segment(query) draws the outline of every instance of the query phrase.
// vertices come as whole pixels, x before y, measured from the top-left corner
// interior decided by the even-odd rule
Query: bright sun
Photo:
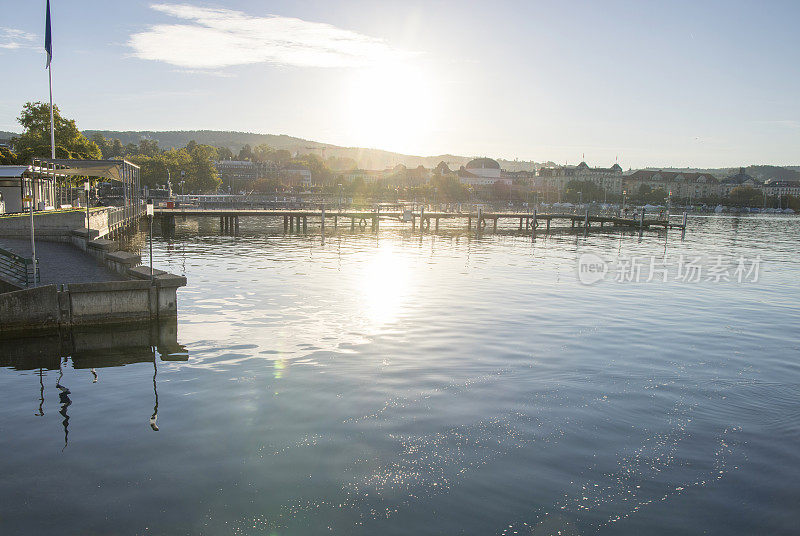
[[[344,122],[355,144],[367,147],[375,147],[404,152],[412,151],[426,141],[436,122],[437,108],[437,96],[431,77],[418,68],[408,64],[395,64],[391,66],[384,66],[356,71],[345,86]]]

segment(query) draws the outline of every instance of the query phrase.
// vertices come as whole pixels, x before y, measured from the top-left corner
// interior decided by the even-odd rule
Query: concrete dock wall
[[[185,285],[186,279],[169,274],[161,280],[138,280],[75,284],[65,286],[60,290],[54,285],[0,294],[0,337],[16,336],[22,333],[55,330],[66,327],[110,324],[172,318],[177,316],[177,287]]]

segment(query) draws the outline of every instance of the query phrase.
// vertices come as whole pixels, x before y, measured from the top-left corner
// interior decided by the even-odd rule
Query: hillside
[[[410,167],[422,166],[432,168],[442,161],[447,162],[451,169],[457,169],[468,162],[472,157],[452,155],[419,156],[409,155],[376,149],[344,147],[283,135],[261,134],[239,132],[206,130],[192,131],[127,131],[85,130],[84,134],[89,137],[97,132],[108,138],[119,138],[123,144],[136,143],[143,139],[156,140],[161,148],[184,147],[191,139],[198,143],[221,147],[227,147],[237,153],[246,143],[252,147],[262,144],[278,149],[284,149],[294,153],[314,153],[322,156],[324,150],[324,157],[342,157],[353,158],[363,169],[384,169],[400,164]],[[499,160],[501,166],[510,170],[533,169],[538,166],[533,162],[522,162]]]

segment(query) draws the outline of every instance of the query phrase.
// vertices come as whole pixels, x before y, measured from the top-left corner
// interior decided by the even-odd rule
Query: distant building
[[[677,199],[699,200],[699,199],[715,197],[723,194],[718,179],[710,173],[651,170],[639,170],[623,177],[623,188],[630,195],[635,195],[643,185],[647,185],[651,190],[661,189],[668,194],[671,192],[673,197]]]
[[[286,180],[288,184],[297,185],[308,187],[312,185],[312,174],[309,168],[299,164],[287,164],[280,172],[281,176]]]
[[[222,160],[214,163],[219,173],[224,185],[232,190],[236,189],[240,189],[244,186],[277,171],[275,164],[271,162],[257,162],[234,160]]]
[[[746,173],[744,167],[742,167],[737,174],[731,176],[726,178],[721,181],[722,188],[725,195],[729,194],[731,190],[737,187],[748,187],[758,189],[760,189],[764,186],[762,182]]]
[[[536,178],[536,172],[532,171],[523,170],[517,171],[510,171],[502,170],[501,176],[506,179],[510,179],[514,183],[524,185],[533,185]]]
[[[608,168],[591,168],[586,162],[582,162],[576,166],[549,166],[540,168],[535,185],[542,189],[562,193],[565,189],[567,184],[572,181],[590,181],[606,192],[613,195],[621,195],[623,188],[623,169],[616,163]]]
[[[784,196],[789,195],[797,197],[800,196],[800,181],[794,181],[770,179],[764,183],[763,188],[766,194],[770,196]]]
[[[472,186],[479,186],[492,185],[496,183],[503,183],[511,186],[512,179],[508,178],[502,176],[502,171],[498,162],[489,158],[478,158],[470,161],[458,171],[458,176],[460,183]]]

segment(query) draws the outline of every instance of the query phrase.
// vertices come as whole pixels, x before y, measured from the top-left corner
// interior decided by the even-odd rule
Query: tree
[[[41,157],[46,158],[51,156],[50,137],[50,112],[49,105],[41,102],[28,102],[23,107],[20,115],[17,119],[25,130],[19,137],[15,137],[12,141],[18,155],[18,160],[27,163],[34,157]],[[101,159],[102,155],[100,148],[81,133],[74,120],[68,119],[61,116],[59,108],[55,105],[53,109],[56,147],[56,156],[60,158],[81,159]]]
[[[243,161],[252,161],[254,158],[253,152],[249,144],[245,144],[240,151],[238,155],[238,160]]]
[[[234,155],[233,154],[229,147],[217,147],[217,151],[219,160],[232,160]]]
[[[10,149],[5,147],[0,147],[0,165],[10,165],[18,163],[17,155]]]
[[[749,207],[760,206],[763,202],[763,194],[759,191],[753,188],[744,186],[739,186],[732,189],[729,195],[729,203],[739,207]]]
[[[604,190],[599,186],[593,182],[587,180],[585,181],[571,180],[566,185],[564,198],[568,201],[573,203],[583,201],[583,202],[600,201],[604,200]]]
[[[195,145],[190,152],[188,144],[186,150],[190,156],[190,164],[186,179],[186,185],[187,189],[197,192],[214,191],[223,183],[219,175],[214,162],[218,156],[215,148],[207,145]]]

